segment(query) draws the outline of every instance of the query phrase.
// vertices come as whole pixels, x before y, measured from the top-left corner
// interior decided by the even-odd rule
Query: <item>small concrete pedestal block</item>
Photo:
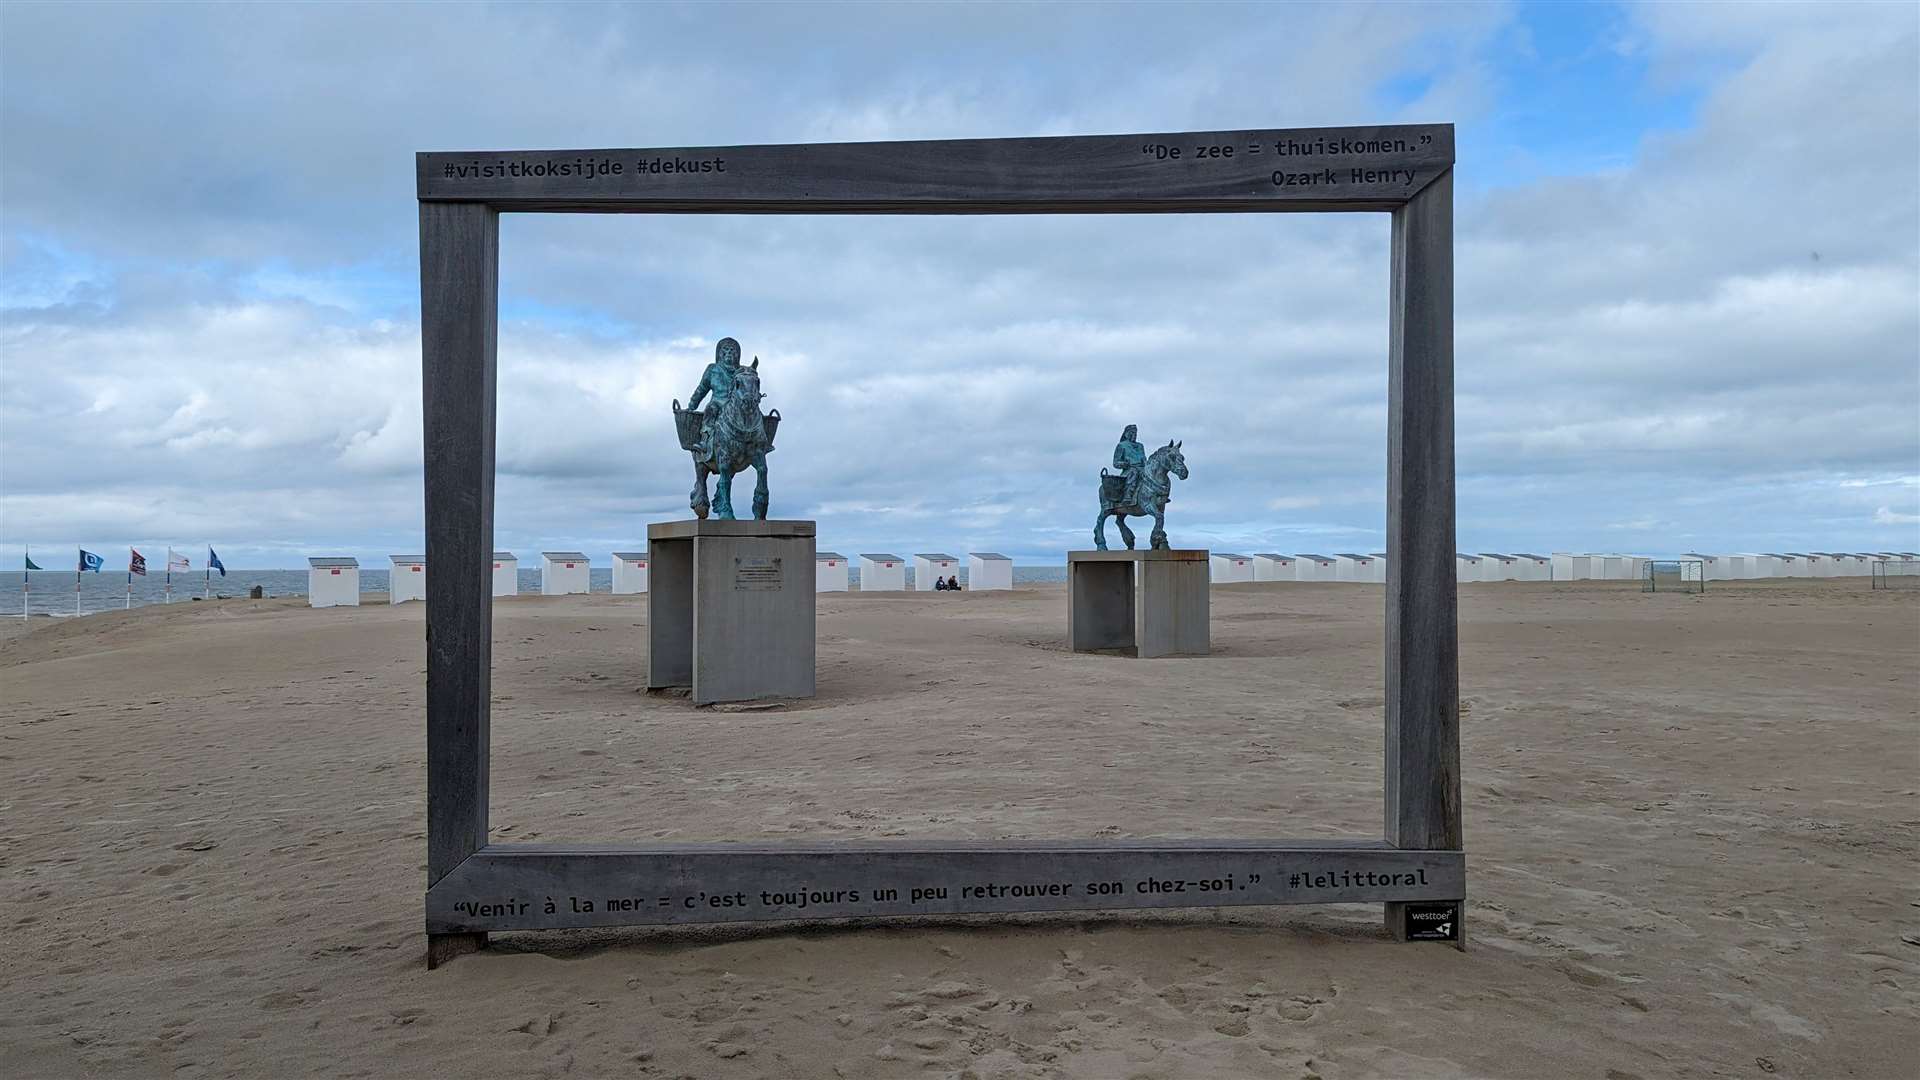
[[[649,524],[649,689],[690,687],[695,704],[774,698],[815,697],[815,523],[811,521],[689,520]]]
[[[1085,550],[1068,552],[1070,646],[1074,651],[1131,650],[1140,658],[1206,654],[1210,651],[1209,551],[1203,549],[1181,550]]]

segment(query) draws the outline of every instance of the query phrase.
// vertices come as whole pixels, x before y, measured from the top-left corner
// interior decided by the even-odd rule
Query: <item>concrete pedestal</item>
[[[695,704],[773,698],[812,698],[815,694],[815,523],[811,521],[693,520],[649,524],[649,689],[688,686]]]
[[[1140,658],[1207,654],[1210,648],[1209,551],[1202,549],[1084,551],[1068,552],[1069,638],[1073,651],[1130,650]]]

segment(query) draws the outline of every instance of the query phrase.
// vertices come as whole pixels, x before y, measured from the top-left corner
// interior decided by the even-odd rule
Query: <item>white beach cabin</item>
[[[550,596],[589,593],[589,561],[583,552],[542,552],[541,595]]]
[[[1210,556],[1210,582],[1216,584],[1250,582],[1254,580],[1254,570],[1252,557],[1246,555],[1231,553],[1213,552]]]
[[[1009,590],[1013,589],[1013,561],[1003,554],[988,552],[968,553],[968,567],[969,571],[968,588],[974,591]]]
[[[1510,581],[1519,579],[1518,561],[1514,556],[1496,553],[1484,553],[1480,554],[1480,572],[1482,581]]]
[[[905,589],[906,563],[900,556],[886,553],[864,553],[860,556],[861,568],[861,591],[901,591]]]
[[[1335,554],[1336,572],[1335,580],[1346,582],[1358,582],[1365,583],[1375,581],[1375,561],[1368,555],[1353,553],[1339,553]]]
[[[1275,553],[1255,553],[1253,557],[1254,581],[1296,581],[1295,558],[1290,555]]]
[[[1552,578],[1551,557],[1527,553],[1516,553],[1513,557],[1515,561],[1516,580],[1529,581],[1546,581]]]
[[[1551,579],[1558,581],[1588,580],[1592,577],[1592,557],[1584,554],[1557,552],[1551,554]]]
[[[951,576],[957,576],[959,561],[955,556],[939,553],[919,553],[914,556],[915,586],[916,591],[936,591],[935,586],[936,581],[944,581]]]
[[[1369,554],[1373,561],[1373,582],[1385,584],[1387,580],[1388,562],[1387,552],[1374,552]]]
[[[390,604],[397,604],[412,600],[426,601],[426,564],[424,556],[392,555],[389,585]]]
[[[318,557],[308,559],[309,567],[308,594],[310,607],[319,608],[335,606],[359,606],[360,596],[357,559],[349,557]]]
[[[1707,581],[1726,580],[1726,569],[1723,557],[1704,553],[1688,552],[1681,555],[1682,560],[1700,561],[1702,571]]]
[[[644,594],[648,592],[649,562],[647,552],[613,552],[611,593],[621,595]]]
[[[1886,553],[1862,552],[1852,553],[1857,576],[1871,577],[1873,573],[1873,563],[1880,561],[1886,561]]]
[[[1337,567],[1335,558],[1326,555],[1303,553],[1295,556],[1295,580],[1300,581],[1330,582],[1336,580]]]
[[[843,554],[827,551],[829,552],[816,552],[816,592],[844,592],[849,590],[848,561]]]
[[[1483,571],[1481,566],[1482,560],[1480,556],[1456,552],[1456,583],[1478,582],[1482,580],[1481,576]]]
[[[512,596],[518,594],[518,569],[517,558],[511,551],[494,551],[491,557],[491,591],[493,596]]]

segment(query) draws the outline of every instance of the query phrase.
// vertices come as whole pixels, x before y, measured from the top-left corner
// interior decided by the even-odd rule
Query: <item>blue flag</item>
[[[83,549],[79,549],[79,564],[77,572],[100,572],[103,566],[103,557],[89,552]]]
[[[211,570],[218,570],[223,577],[227,575],[225,568],[212,548],[209,545],[208,568]]]
[[[31,560],[30,550],[26,556],[24,570],[40,570],[41,568]]]

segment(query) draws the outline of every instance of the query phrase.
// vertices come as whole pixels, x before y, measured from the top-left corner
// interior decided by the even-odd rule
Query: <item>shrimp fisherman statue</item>
[[[753,518],[764,521],[768,516],[769,492],[766,456],[772,449],[780,418],[778,410],[762,415],[757,356],[747,367],[740,364],[741,348],[736,340],[728,336],[717,343],[714,361],[707,366],[684,410],[677,399],[673,403],[676,430],[682,447],[692,454],[696,480],[690,496],[690,507],[698,518],[708,518],[710,507],[707,491],[708,474],[716,475],[711,510],[720,521],[736,519],[731,498],[732,477],[750,467],[758,473],[753,499]],[[698,411],[702,401],[710,399],[704,412]]]
[[[1171,475],[1186,481],[1189,475],[1179,441],[1172,441],[1148,455],[1137,438],[1137,425],[1129,424],[1124,430],[1112,456],[1112,465],[1117,474],[1102,468],[1100,479],[1100,512],[1095,529],[1095,542],[1098,550],[1107,550],[1105,523],[1110,516],[1115,520],[1127,549],[1135,548],[1135,535],[1126,524],[1126,516],[1153,516],[1155,524],[1150,536],[1150,547],[1161,551],[1170,547],[1164,527],[1165,506],[1171,498]]]

